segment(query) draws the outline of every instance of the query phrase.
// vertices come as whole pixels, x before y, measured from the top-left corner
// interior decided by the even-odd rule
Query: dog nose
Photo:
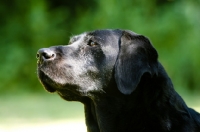
[[[48,48],[41,48],[43,49],[39,49],[37,53],[36,58],[39,60],[41,60],[46,61],[44,60],[48,61],[46,60],[51,60],[55,58],[56,56],[55,52]]]

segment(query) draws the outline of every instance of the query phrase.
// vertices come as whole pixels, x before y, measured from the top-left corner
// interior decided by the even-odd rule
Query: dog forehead
[[[120,37],[121,36],[121,32],[123,31],[116,29],[112,30],[114,29],[106,29],[104,30],[97,30],[90,32],[88,32],[88,35],[91,35],[100,37],[104,38],[115,37]]]

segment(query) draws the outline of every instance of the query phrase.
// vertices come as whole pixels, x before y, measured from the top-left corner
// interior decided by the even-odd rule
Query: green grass
[[[0,99],[0,123],[11,122],[16,120],[19,121],[25,121],[44,120],[56,120],[69,119],[67,120],[74,119],[83,119],[84,117],[84,113],[83,106],[81,103],[77,102],[68,102],[60,98],[58,95],[54,94],[50,94],[46,93],[47,94],[37,94],[33,95],[29,94],[25,95],[16,95],[10,96],[12,95],[5,96],[1,96]]]
[[[63,132],[67,131],[74,132],[86,132],[86,127],[84,121],[84,111],[83,106],[81,103],[77,102],[68,102],[60,98],[58,95],[54,94],[50,94],[45,92],[44,94],[23,94],[15,95],[13,92],[13,95],[9,94],[10,95],[0,95],[0,132],[36,132],[34,131],[41,132],[58,132],[56,131]]]

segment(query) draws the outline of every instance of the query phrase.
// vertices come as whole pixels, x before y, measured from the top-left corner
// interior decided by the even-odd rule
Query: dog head
[[[141,35],[125,30],[97,30],[95,31],[82,33],[82,34],[72,37],[68,45],[63,45],[40,49],[37,54],[38,62],[38,76],[40,81],[48,92],[57,92],[63,97],[67,100],[78,100],[84,96],[90,96],[94,92],[102,92],[106,91],[111,80],[115,80],[117,88],[122,94],[131,94],[137,87],[139,83],[142,76],[146,73],[152,75],[156,74],[157,64],[157,53],[147,38]]]

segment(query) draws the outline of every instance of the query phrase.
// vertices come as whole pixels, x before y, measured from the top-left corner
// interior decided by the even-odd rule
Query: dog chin
[[[40,81],[43,86],[48,92],[52,93],[56,92],[56,88],[55,87],[51,85],[52,80],[46,75],[41,71],[38,72],[38,77]]]

